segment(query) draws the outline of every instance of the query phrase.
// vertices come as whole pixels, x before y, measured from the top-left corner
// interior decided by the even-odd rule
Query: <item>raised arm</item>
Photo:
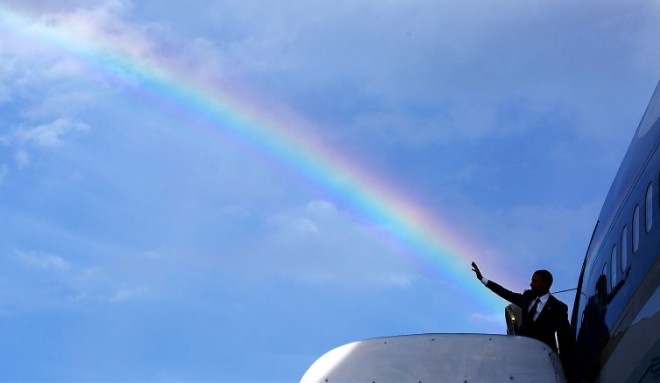
[[[506,289],[493,281],[487,280],[484,283],[484,277],[476,263],[472,261],[472,271],[474,271],[476,276],[488,288],[499,296],[506,300],[521,307],[523,298],[522,294],[512,292]]]

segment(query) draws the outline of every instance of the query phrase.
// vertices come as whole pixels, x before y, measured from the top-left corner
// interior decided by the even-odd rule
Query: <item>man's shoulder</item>
[[[557,307],[567,311],[568,310],[568,306],[563,302],[552,295],[550,295],[548,300],[548,304],[549,303],[556,306]]]

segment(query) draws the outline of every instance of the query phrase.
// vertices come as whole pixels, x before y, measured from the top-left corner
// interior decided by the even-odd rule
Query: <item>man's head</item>
[[[532,291],[537,297],[544,295],[549,292],[551,286],[553,281],[552,275],[549,271],[545,270],[538,270],[533,273],[530,285]]]

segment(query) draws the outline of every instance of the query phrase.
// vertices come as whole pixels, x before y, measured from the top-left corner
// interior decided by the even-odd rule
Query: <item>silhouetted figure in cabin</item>
[[[600,275],[596,282],[593,295],[589,297],[582,315],[582,321],[578,335],[577,334],[578,344],[577,355],[579,355],[580,362],[577,367],[578,376],[590,381],[597,379],[597,369],[594,369],[594,363],[597,359],[607,343],[610,339],[610,331],[607,325],[606,318],[607,310],[608,306],[624,285],[631,269],[627,268],[623,278],[613,287],[611,291],[608,291],[608,282],[606,274]]]

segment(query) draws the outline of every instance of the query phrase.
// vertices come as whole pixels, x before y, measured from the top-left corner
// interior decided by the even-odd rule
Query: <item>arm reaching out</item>
[[[496,283],[492,281],[485,279],[482,274],[476,263],[472,262],[471,266],[477,277],[485,286],[496,294],[504,299],[521,307],[529,303],[524,300],[522,294],[512,292]]]
[[[476,263],[474,262],[473,261],[471,265],[472,267],[472,271],[474,271],[476,275],[477,279],[478,279],[481,281],[483,278],[483,276],[478,267]]]

